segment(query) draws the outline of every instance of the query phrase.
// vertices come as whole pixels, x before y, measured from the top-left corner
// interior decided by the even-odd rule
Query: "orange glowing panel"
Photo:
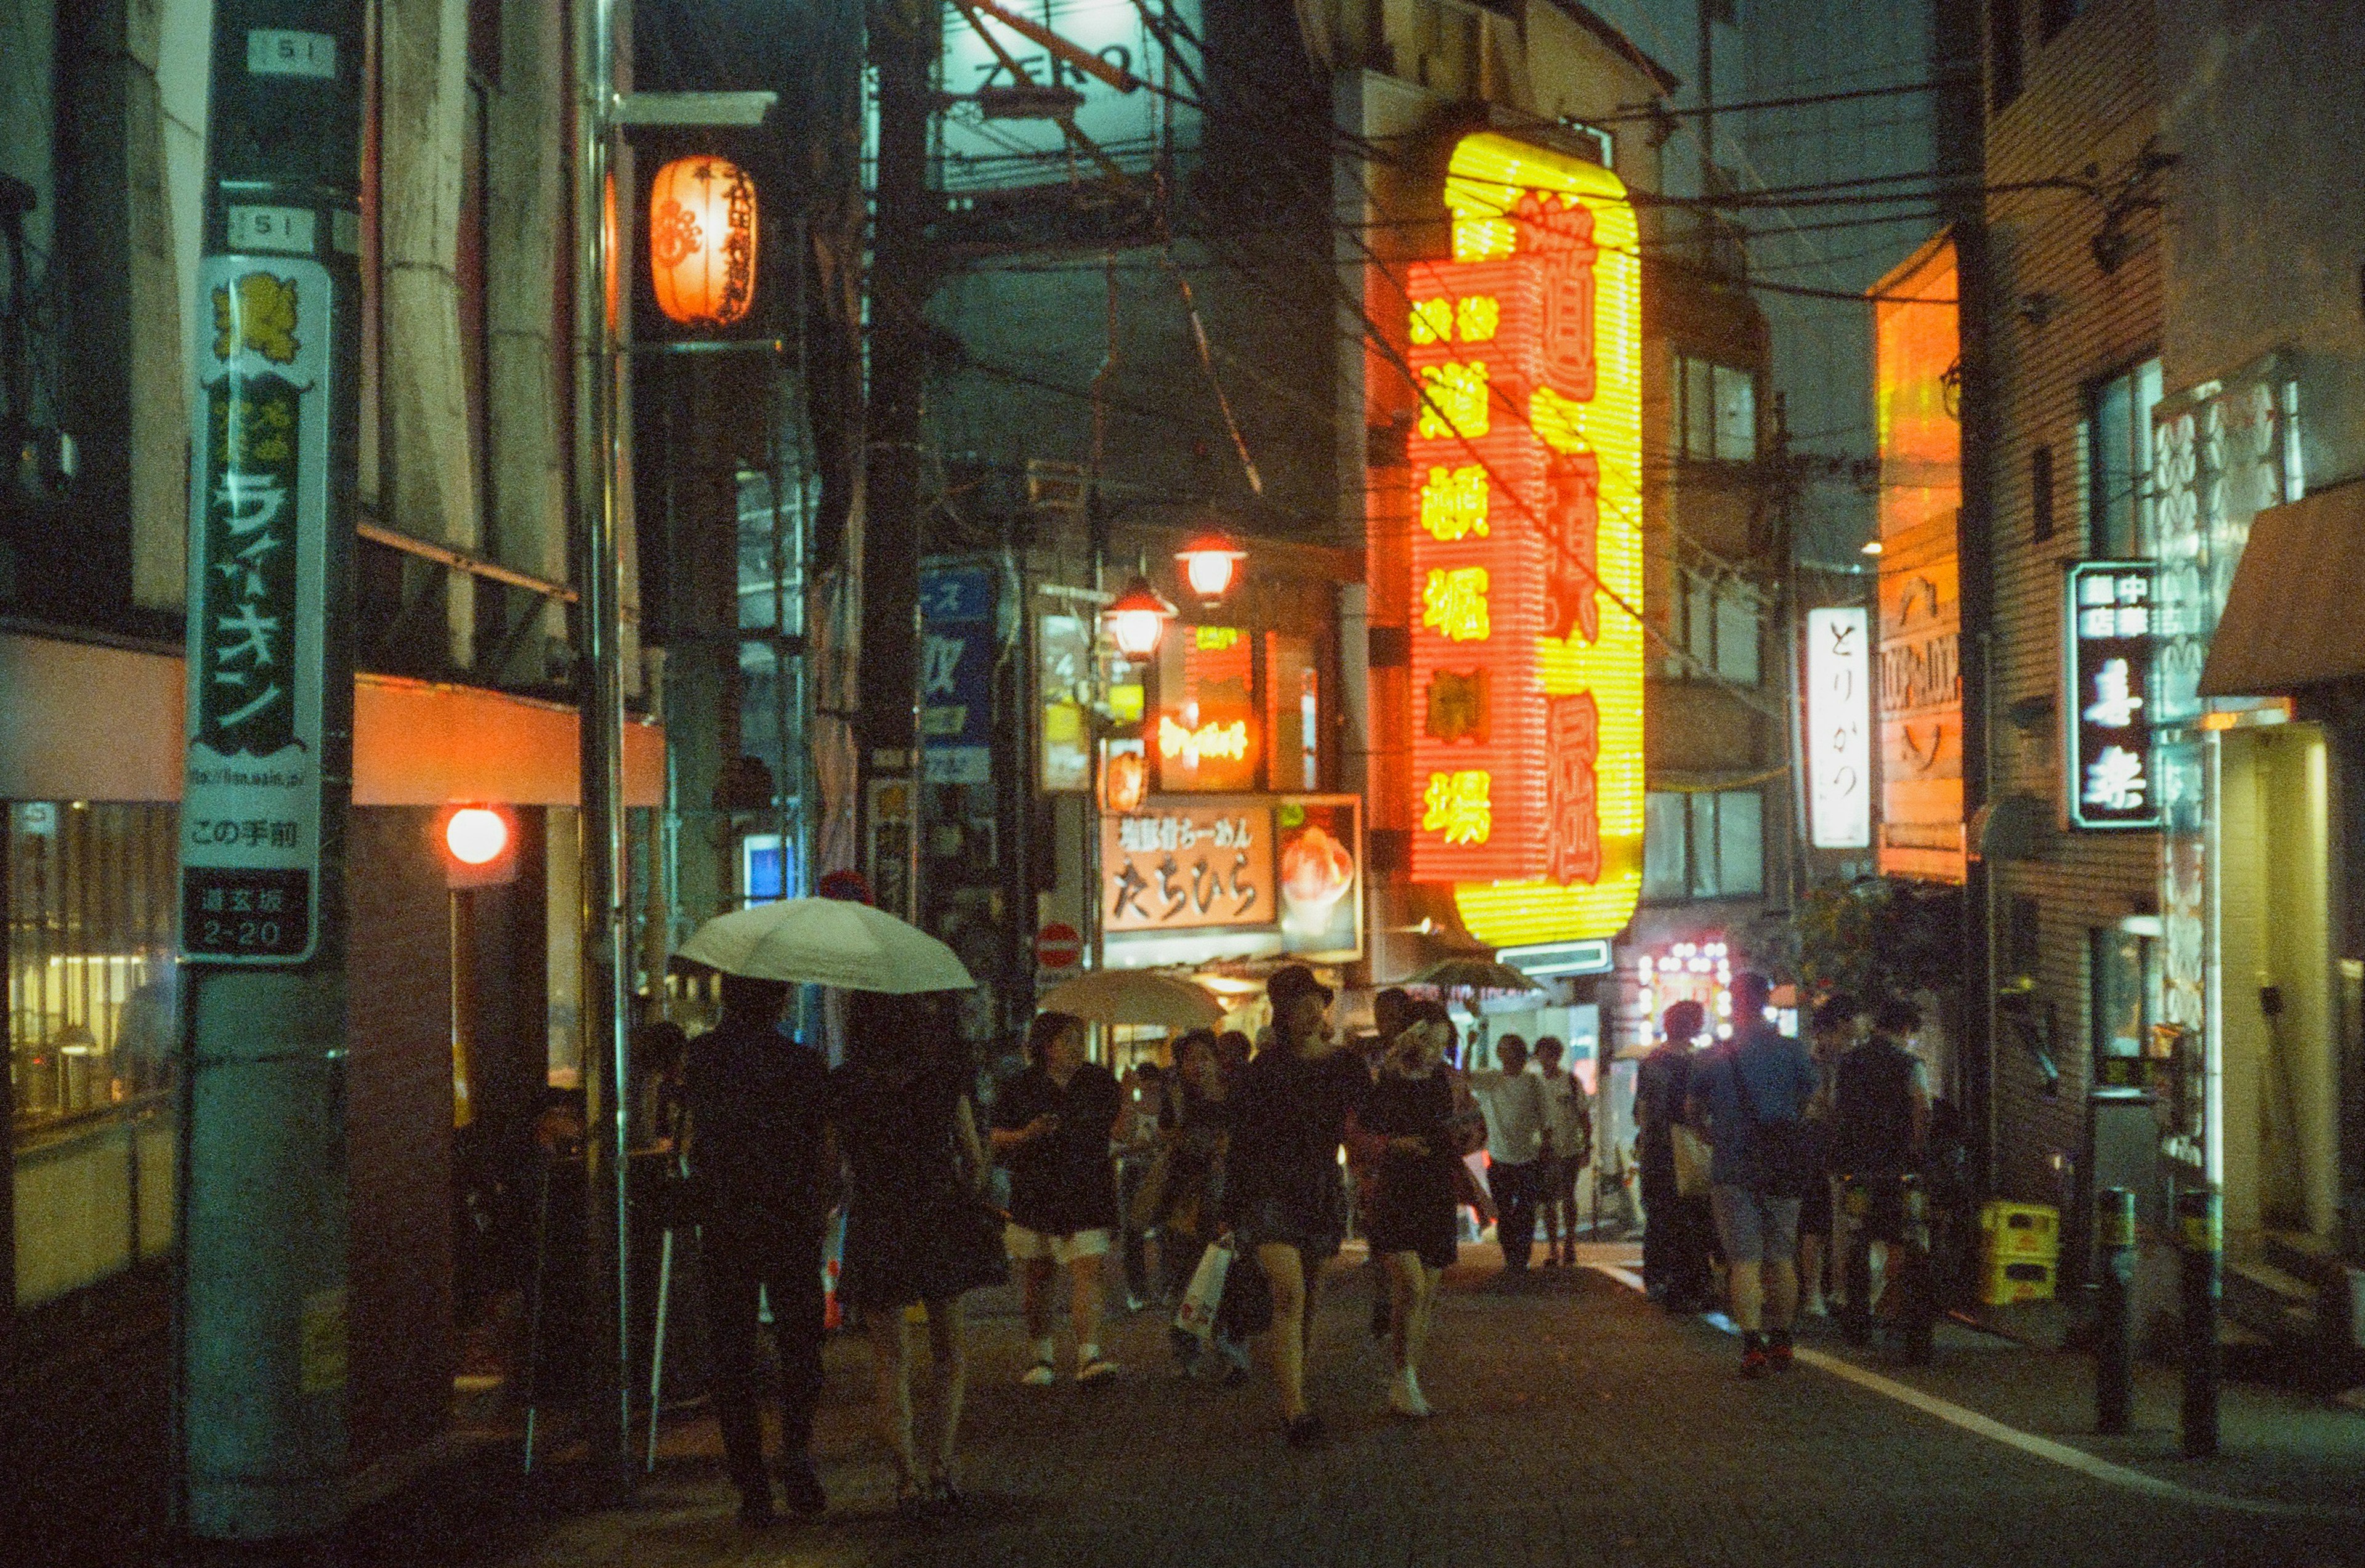
[[[1405,529],[1407,545],[1388,538],[1374,558],[1409,555],[1415,823],[1411,867],[1416,881],[1452,884],[1463,925],[1496,946],[1610,936],[1627,924],[1640,890],[1642,841],[1642,697],[1639,273],[1635,216],[1619,180],[1600,167],[1489,132],[1463,138],[1451,162],[1445,199],[1454,219],[1453,261],[1416,264],[1408,276],[1407,353],[1423,394],[1408,444],[1416,500],[1406,521],[1374,519],[1374,528]]]

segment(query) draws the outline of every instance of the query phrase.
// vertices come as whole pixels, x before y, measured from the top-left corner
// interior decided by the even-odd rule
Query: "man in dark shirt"
[[[1117,1081],[1106,1068],[1084,1060],[1085,1025],[1070,1014],[1046,1012],[1033,1020],[1026,1045],[1031,1067],[1003,1088],[993,1108],[992,1147],[1012,1177],[1006,1249],[1019,1267],[1024,1309],[1035,1356],[1022,1381],[1034,1387],[1055,1382],[1056,1346],[1051,1325],[1050,1282],[1059,1268],[1068,1270],[1079,1383],[1093,1382],[1117,1372],[1116,1364],[1103,1358],[1097,1340],[1102,1311],[1102,1268],[1118,1222],[1110,1146],[1125,1106]]]
[[[1906,1047],[1922,1022],[1918,1006],[1894,998],[1875,1009],[1871,1038],[1841,1056],[1834,1072],[1832,1154],[1834,1171],[1861,1182],[1866,1202],[1863,1215],[1850,1218],[1844,1260],[1847,1301],[1844,1324],[1852,1338],[1866,1337],[1878,1279],[1885,1271],[1889,1246],[1905,1239],[1906,1207],[1902,1176],[1919,1167],[1926,1143],[1930,1107],[1922,1063]]]
[[[1634,1102],[1646,1227],[1643,1243],[1643,1273],[1647,1294],[1674,1312],[1701,1311],[1708,1304],[1709,1282],[1708,1265],[1709,1222],[1704,1196],[1685,1197],[1679,1189],[1673,1131],[1685,1115],[1695,1042],[1706,1028],[1705,1008],[1695,1000],[1674,1002],[1662,1016],[1663,1039],[1639,1065]]]
[[[835,1161],[824,1122],[827,1068],[816,1051],[783,1036],[779,1026],[789,987],[779,982],[724,975],[721,1023],[688,1046],[685,1070],[689,1168],[701,1221],[701,1263],[716,1415],[745,1522],[761,1525],[773,1513],[757,1402],[758,1294],[768,1299],[781,1370],[784,1497],[797,1514],[818,1514],[826,1501],[809,1455],[814,1409],[822,1384],[821,1348],[824,1331],[823,1240]]]

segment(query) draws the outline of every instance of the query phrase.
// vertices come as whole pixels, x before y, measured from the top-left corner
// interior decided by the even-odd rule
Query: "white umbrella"
[[[973,989],[976,982],[949,946],[897,917],[859,902],[821,898],[801,898],[757,905],[709,920],[678,949],[681,957],[734,975],[899,994]]]
[[[1160,1025],[1171,1031],[1216,1026],[1224,1017],[1224,1008],[1206,991],[1193,982],[1164,974],[1141,970],[1099,970],[1057,987],[1039,1002],[1044,1010],[1070,1014],[1086,1021],[1104,1025]]]

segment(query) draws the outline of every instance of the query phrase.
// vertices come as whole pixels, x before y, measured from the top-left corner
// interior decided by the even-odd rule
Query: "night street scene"
[[[0,850],[12,1175],[0,1196],[0,1568],[1556,1568],[1563,1564],[2365,1568],[2365,58],[2358,0],[0,0]]]

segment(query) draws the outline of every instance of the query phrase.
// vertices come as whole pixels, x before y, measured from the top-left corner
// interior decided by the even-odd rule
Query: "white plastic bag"
[[[1205,1340],[1211,1338],[1235,1251],[1228,1238],[1213,1244],[1205,1250],[1174,1318],[1174,1327]]]

